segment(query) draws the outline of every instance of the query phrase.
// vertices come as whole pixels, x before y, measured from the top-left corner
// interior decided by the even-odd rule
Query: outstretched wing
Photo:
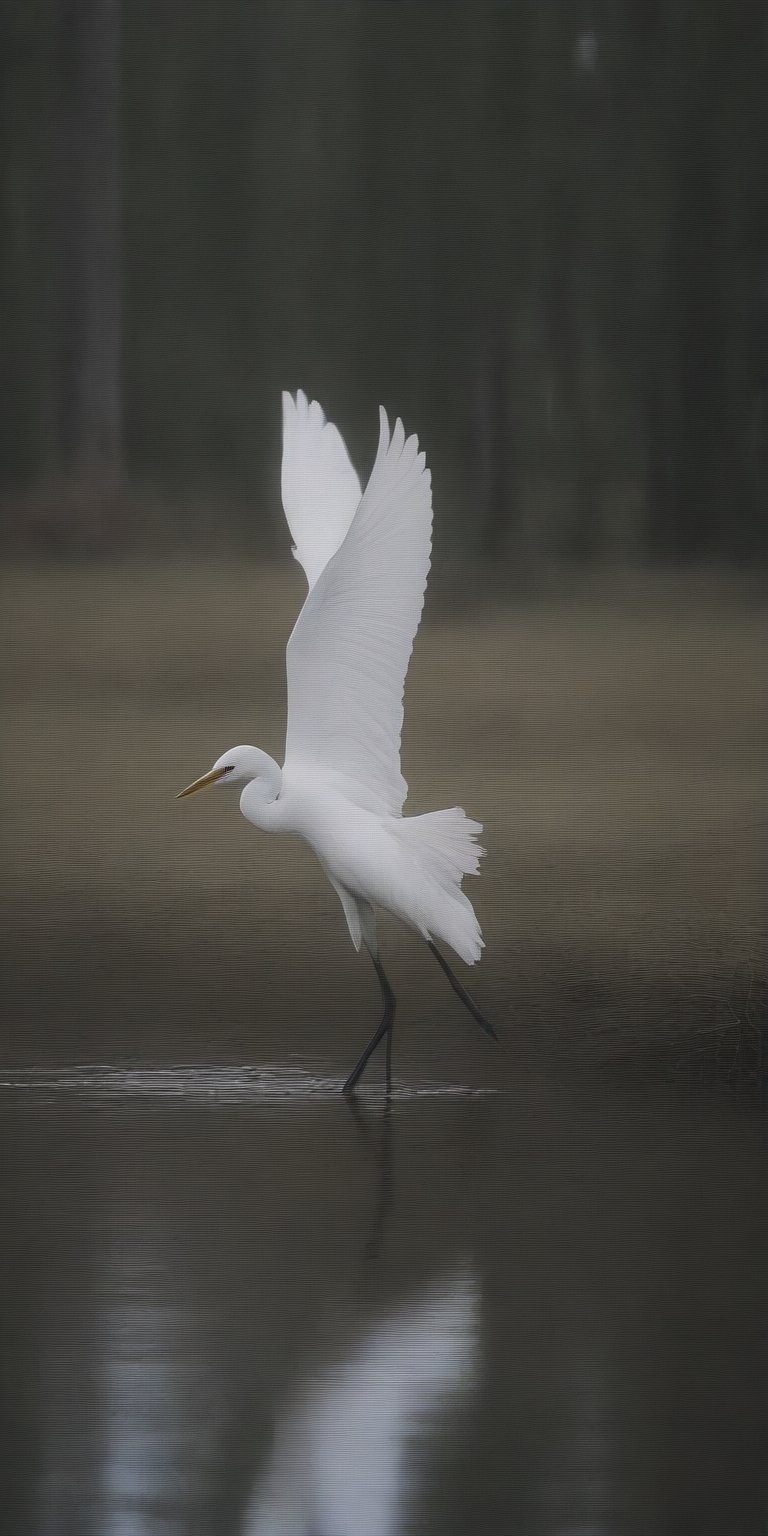
[[[303,391],[298,391],[295,399],[287,392],[283,393],[283,445],[281,487],[284,510],[294,544],[294,555],[303,568],[311,589],[330,558],[341,544],[361,499],[361,485],[337,428],[326,420],[318,401],[309,402]]]
[[[288,706],[286,769],[298,764],[328,771],[343,779],[347,793],[360,804],[380,812],[399,813],[408,789],[399,769],[404,680],[421,613],[430,559],[432,513],[431,478],[415,436],[407,438],[399,418],[390,437],[387,414],[381,409],[379,448],[368,484],[345,538],[309,592],[287,646]]]

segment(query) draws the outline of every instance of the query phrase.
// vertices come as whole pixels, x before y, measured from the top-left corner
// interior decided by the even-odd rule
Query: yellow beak
[[[189,785],[178,794],[176,798],[183,798],[199,791],[207,787],[223,777],[226,770],[225,768],[213,769]]]

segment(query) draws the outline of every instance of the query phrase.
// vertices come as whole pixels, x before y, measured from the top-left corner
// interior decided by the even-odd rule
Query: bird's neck
[[[258,774],[244,786],[240,799],[240,807],[244,816],[255,825],[265,830],[272,830],[275,819],[275,814],[272,808],[280,793],[282,786],[282,771],[279,765],[267,754],[255,749],[258,754]]]

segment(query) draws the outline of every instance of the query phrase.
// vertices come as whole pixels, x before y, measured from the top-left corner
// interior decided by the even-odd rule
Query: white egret
[[[439,937],[469,964],[478,960],[484,943],[475,914],[461,887],[463,875],[477,873],[481,850],[475,839],[483,828],[457,807],[404,818],[401,811],[408,788],[399,768],[404,681],[422,609],[430,558],[432,517],[431,478],[415,435],[407,438],[399,418],[390,434],[386,412],[381,408],[378,450],[364,494],[337,429],[302,392],[283,395],[282,499],[297,558],[310,587],[287,646],[288,719],[283,768],[257,747],[242,745],[225,752],[204,775],[181,792],[180,798],[212,785],[239,786],[241,813],[260,830],[299,834],[309,843],[340,899],[355,949],[365,944],[378,975],[384,1007],[382,1020],[343,1087],[352,1093],[377,1045],[386,1035],[386,1078],[390,1087],[392,1039],[396,1000],[377,952],[376,908],[388,909],[425,939],[460,999],[487,1034],[497,1037],[433,942]]]

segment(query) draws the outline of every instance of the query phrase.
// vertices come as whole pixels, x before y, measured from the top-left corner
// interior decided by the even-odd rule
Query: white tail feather
[[[475,840],[482,831],[482,824],[468,818],[459,806],[413,817],[405,817],[391,824],[398,837],[409,847],[422,877],[419,894],[425,936],[442,938],[462,959],[471,964],[479,960],[483,945],[482,934],[470,901],[460,888],[464,875],[478,873],[480,859],[485,851]]]

